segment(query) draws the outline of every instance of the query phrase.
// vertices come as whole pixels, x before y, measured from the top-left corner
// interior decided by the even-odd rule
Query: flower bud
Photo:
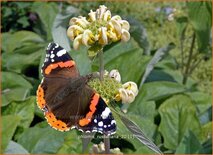
[[[111,17],[111,13],[108,9],[104,14],[103,19],[104,21],[108,21]]]
[[[106,45],[108,43],[107,32],[107,28],[105,27],[101,27],[100,32],[99,39],[99,43],[102,45]]]
[[[133,102],[135,98],[135,97],[134,93],[130,90],[124,89],[125,88],[120,88],[119,91],[122,101],[123,104],[128,104]]]
[[[111,70],[109,74],[110,77],[115,79],[116,81],[121,82],[121,77],[119,72],[117,71],[119,70],[113,69],[115,70]]]
[[[131,90],[134,94],[136,97],[138,93],[138,89],[137,84],[131,81],[127,82],[121,86],[123,87],[123,88],[127,90]]]
[[[89,15],[89,19],[92,21],[95,21],[96,19],[96,12],[93,12],[91,9],[90,12],[88,15]]]
[[[121,34],[121,30],[122,30],[120,23],[116,20],[112,20],[110,21],[114,28],[117,35],[118,36],[122,35]]]
[[[73,47],[76,51],[78,49],[82,41],[82,34],[78,35],[74,40],[73,43]]]
[[[117,20],[118,21],[123,19],[118,15],[116,15],[112,17],[111,20]]]
[[[122,29],[121,33],[122,32],[121,36],[121,40],[125,42],[127,42],[130,38],[130,34],[127,30],[123,29]]]
[[[87,46],[89,46],[89,43],[90,45],[93,41],[92,40],[94,37],[91,31],[87,29],[87,30],[84,31],[82,38],[82,43]]]
[[[120,23],[122,27],[122,29],[124,29],[128,31],[129,31],[130,27],[129,23],[125,20],[121,20]]]

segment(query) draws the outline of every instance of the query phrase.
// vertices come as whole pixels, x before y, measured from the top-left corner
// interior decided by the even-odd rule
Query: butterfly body
[[[100,95],[87,85],[87,82],[93,77],[92,75],[80,76],[79,72],[74,61],[66,51],[65,49],[54,43],[51,43],[48,45],[46,57],[44,63],[42,67],[42,71],[43,79],[37,90],[37,102],[40,109],[44,111],[44,115],[51,127],[61,131],[67,131],[73,128],[77,129],[84,132],[99,132],[108,135],[115,133],[116,129],[116,123],[114,119],[110,110]]]

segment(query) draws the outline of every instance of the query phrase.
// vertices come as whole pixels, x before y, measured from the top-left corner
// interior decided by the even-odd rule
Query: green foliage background
[[[154,2],[86,2],[77,3],[57,2],[2,2],[2,28],[1,61],[2,65],[1,80],[2,93],[1,98],[2,130],[1,153],[19,153],[23,154],[32,153],[43,153],[66,154],[81,153],[82,143],[80,138],[81,133],[75,130],[64,133],[51,129],[44,119],[43,114],[36,106],[36,90],[40,82],[41,76],[40,69],[44,59],[46,46],[53,41],[57,42],[67,49],[75,60],[82,75],[98,70],[98,61],[88,59],[86,49],[82,47],[79,51],[73,51],[70,43],[66,35],[69,19],[74,16],[87,15],[90,9],[96,10],[100,4],[105,4],[113,14],[118,14],[129,21],[131,26],[130,30],[132,38],[128,43],[117,43],[106,47],[104,55],[105,66],[107,70],[116,69],[120,71],[123,83],[131,80],[142,86],[136,99],[128,108],[127,117],[138,125],[149,138],[160,148],[163,153],[192,154],[212,154],[212,84],[212,63],[211,52],[212,4],[208,2],[166,2],[162,3]],[[111,139],[111,148],[119,147],[123,153],[154,153],[135,138],[130,138],[132,134],[121,121],[117,119],[118,129],[115,138]],[[191,63],[191,67],[197,64],[191,73],[185,74],[186,69],[192,43],[192,33],[196,36],[193,55]],[[100,143],[101,139],[96,136],[85,153],[89,152],[92,145]],[[166,19],[175,7],[174,20],[170,21]],[[183,77],[187,75],[187,81],[183,84]],[[166,48],[171,44],[176,46],[171,49]],[[146,83],[140,83],[143,78]],[[163,56],[157,56],[161,52]],[[150,65],[150,61],[156,63]]]

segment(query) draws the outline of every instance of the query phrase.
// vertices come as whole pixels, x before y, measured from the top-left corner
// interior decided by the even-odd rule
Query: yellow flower
[[[125,42],[127,42],[130,38],[129,30],[130,26],[127,20],[122,20],[121,16],[116,15],[112,17],[111,18],[111,14],[110,10],[108,10],[106,6],[102,5],[100,5],[98,9],[94,12],[95,11],[90,10],[90,13],[88,13],[88,18],[80,16],[78,17],[74,17],[71,19],[69,24],[70,26],[67,31],[67,33],[68,37],[72,40],[74,45],[73,44],[74,49],[78,49],[81,44],[82,44],[88,47],[96,46],[98,44],[102,46],[104,46],[111,43],[111,42],[115,42],[121,40]]]
[[[131,81],[129,81],[122,85],[122,87],[118,89],[119,93],[115,96],[115,100],[118,101],[122,100],[123,105],[124,104],[128,104],[133,102],[138,93],[138,88],[136,84],[137,83],[135,83]]]

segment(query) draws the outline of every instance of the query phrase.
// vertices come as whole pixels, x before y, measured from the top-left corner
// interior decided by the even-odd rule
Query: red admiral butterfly
[[[43,76],[41,83],[38,87],[37,94],[37,103],[39,108],[44,111],[45,118],[51,127],[60,131],[68,131],[74,128],[84,132],[99,132],[108,135],[115,133],[116,129],[116,123],[114,119],[110,110],[100,95],[87,85],[88,80],[91,78],[91,75],[81,76],[80,75],[75,63],[66,50],[61,47],[55,43],[50,43],[46,50],[46,57],[41,71]]]

